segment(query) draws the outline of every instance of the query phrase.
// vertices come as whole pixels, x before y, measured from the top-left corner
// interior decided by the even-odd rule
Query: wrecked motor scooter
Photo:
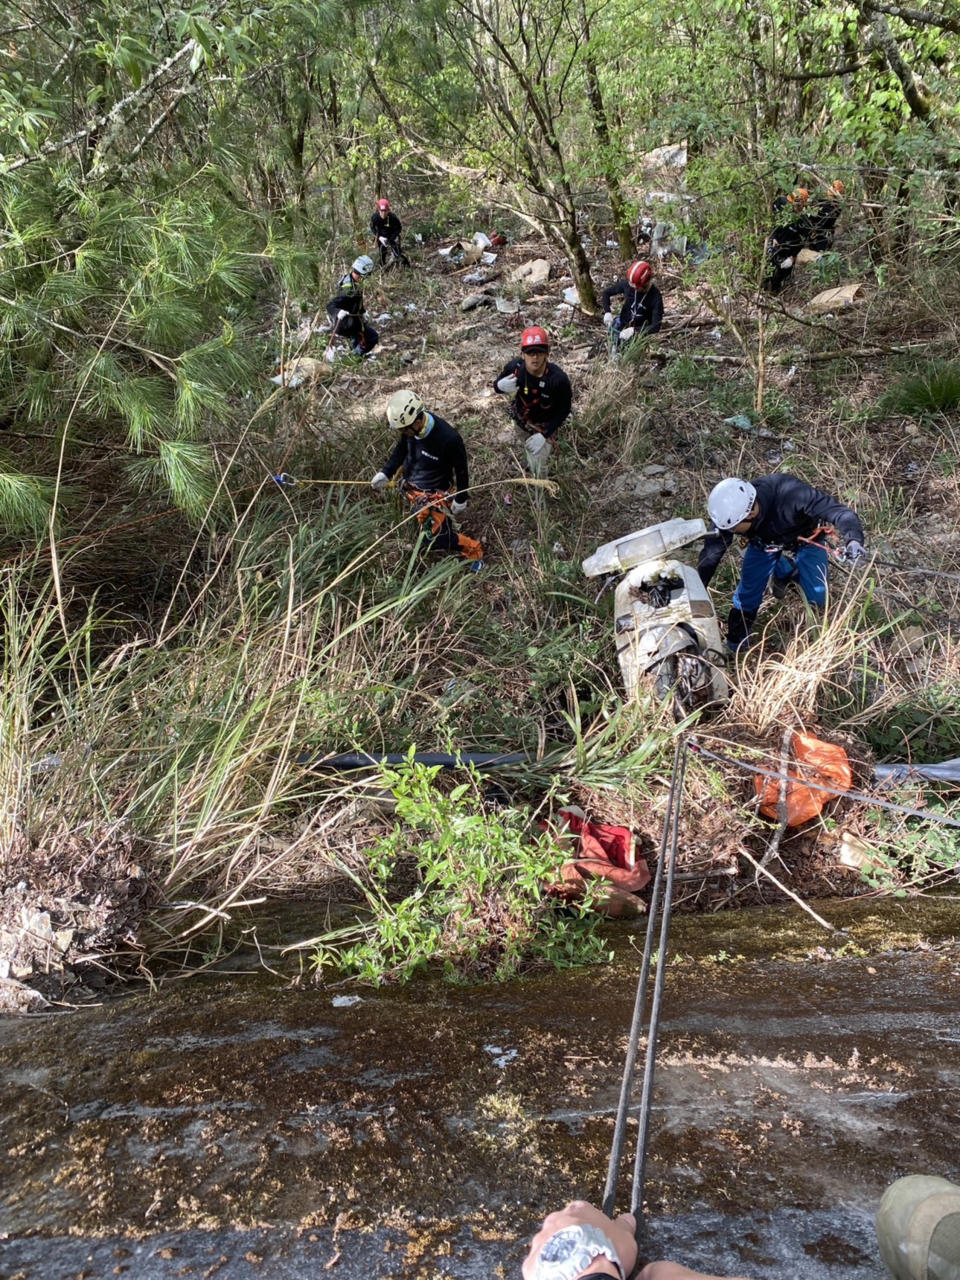
[[[673,519],[635,532],[602,546],[582,563],[587,577],[625,573],[615,589],[615,641],[627,698],[633,698],[642,680],[652,685],[658,698],[673,697],[681,716],[728,698],[728,686],[723,670],[723,645],[712,601],[695,568],[671,557],[672,552],[706,534],[704,520]]]

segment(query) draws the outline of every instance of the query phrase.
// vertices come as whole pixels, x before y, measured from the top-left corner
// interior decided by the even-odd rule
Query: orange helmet
[[[627,277],[628,284],[635,289],[639,290],[645,288],[652,277],[652,270],[648,262],[641,260],[633,263],[628,270]]]
[[[542,350],[548,352],[550,344],[547,333],[542,327],[533,326],[524,329],[521,335],[520,346],[521,352]]]
[[[828,189],[828,194],[834,194],[839,196],[844,194],[845,188],[844,184],[842,180],[836,179]]]
[[[809,193],[808,189],[801,187],[797,187],[788,197],[788,202],[795,205],[802,207],[807,203],[809,197]]]
[[[380,198],[377,202],[377,208],[380,213],[384,213],[390,211],[390,206],[389,201],[385,198]]]

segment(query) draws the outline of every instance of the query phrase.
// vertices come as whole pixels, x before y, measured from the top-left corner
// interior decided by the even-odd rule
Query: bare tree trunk
[[[613,150],[597,65],[593,52],[589,47],[590,31],[585,6],[581,4],[581,17],[584,45],[584,62],[589,105],[610,205],[614,230],[618,240],[620,256],[625,259],[632,257],[634,252],[634,241],[630,219],[622,193],[616,168],[613,161]]]

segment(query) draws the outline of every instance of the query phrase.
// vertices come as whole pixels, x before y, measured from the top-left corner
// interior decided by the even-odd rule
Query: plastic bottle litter
[[[676,518],[635,532],[615,541],[603,545],[582,563],[583,572],[588,577],[595,577],[604,574],[623,572],[647,560],[660,558],[706,534],[706,524],[702,519],[688,520]]]

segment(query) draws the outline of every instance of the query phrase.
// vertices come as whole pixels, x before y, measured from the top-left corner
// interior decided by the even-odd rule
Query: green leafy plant
[[[363,882],[370,918],[317,940],[313,966],[320,971],[328,966],[366,981],[405,980],[418,970],[438,968],[450,980],[505,979],[537,960],[560,968],[603,960],[605,951],[589,901],[565,907],[562,913],[544,891],[566,857],[555,836],[536,830],[528,813],[511,808],[486,811],[477,776],[445,793],[437,784],[438,768],[418,765],[411,760],[404,768],[384,771],[382,779],[395,798],[397,823],[369,852],[370,878]],[[390,896],[407,863],[413,865],[414,888],[396,901]]]

